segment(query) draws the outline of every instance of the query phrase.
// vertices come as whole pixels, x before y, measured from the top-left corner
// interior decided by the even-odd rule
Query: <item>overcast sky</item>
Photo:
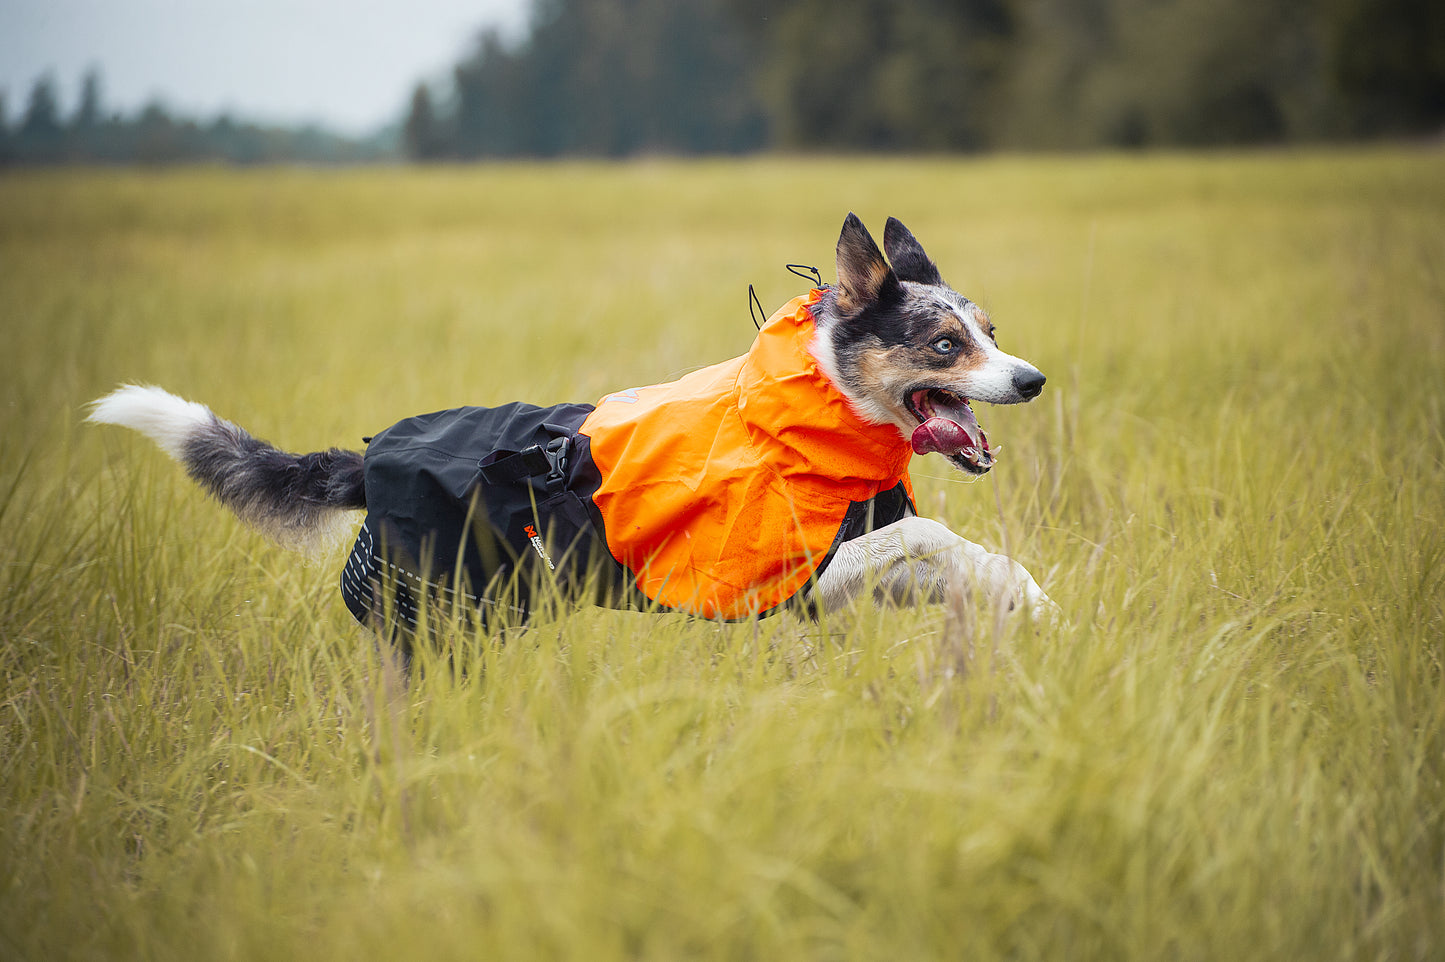
[[[105,107],[129,114],[156,98],[178,113],[207,119],[225,110],[244,118],[287,123],[318,121],[346,133],[365,133],[401,116],[416,80],[444,77],[480,28],[493,24],[516,36],[524,28],[531,0],[163,0],[0,0],[0,84],[12,125],[22,116],[34,79],[48,71],[57,81],[64,113],[73,110],[83,73],[92,66],[100,70]]]

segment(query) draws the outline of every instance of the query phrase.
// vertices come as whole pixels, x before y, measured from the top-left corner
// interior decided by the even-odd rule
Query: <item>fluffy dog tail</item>
[[[300,455],[289,454],[251,436],[243,429],[220,418],[203,405],[183,399],[154,386],[126,385],[93,403],[88,421],[121,425],[144,433],[187,469],[188,474],[240,518],[286,547],[311,552],[325,547],[343,528],[346,511],[366,508],[361,453],[338,449]]]

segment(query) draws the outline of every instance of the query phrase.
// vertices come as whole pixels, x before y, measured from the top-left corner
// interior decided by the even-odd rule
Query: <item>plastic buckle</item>
[[[563,436],[554,439],[548,443],[546,450],[546,456],[551,469],[546,478],[546,485],[549,490],[554,490],[561,487],[565,483],[567,470],[569,462],[570,437]]]

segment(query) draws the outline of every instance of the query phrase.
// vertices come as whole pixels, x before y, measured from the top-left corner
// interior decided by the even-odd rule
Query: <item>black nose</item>
[[[1013,374],[1012,380],[1015,388],[1025,401],[1033,399],[1040,394],[1047,378],[1039,371],[1033,369],[1026,371],[1018,371]]]

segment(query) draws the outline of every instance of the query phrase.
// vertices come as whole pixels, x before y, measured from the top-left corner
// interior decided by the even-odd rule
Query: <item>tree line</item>
[[[534,0],[532,29],[521,41],[507,43],[493,31],[481,34],[442,88],[418,84],[404,128],[405,150],[416,160],[785,150],[950,151],[1276,143],[1438,134],[1445,126],[1445,5],[1435,0],[683,0]]]
[[[49,74],[36,80],[18,122],[10,124],[6,103],[0,95],[0,164],[125,163],[156,164],[215,161],[239,164],[286,162],[344,163],[394,159],[399,152],[394,131],[362,139],[347,138],[316,127],[295,128],[252,123],[223,114],[207,122],[175,116],[160,103],[152,103],[129,117],[107,110],[102,99],[102,80],[97,70],[84,75],[76,108],[68,117],[62,113],[56,81]]]
[[[415,160],[787,151],[955,151],[1293,143],[1379,137],[1438,136],[1445,131],[1445,4],[1437,0],[532,0],[531,28],[518,40],[482,31],[442,84],[418,83],[399,125],[364,139],[347,138],[315,128],[265,126],[223,115],[207,122],[175,116],[155,103],[128,117],[105,110],[98,73],[86,74],[74,113],[63,117],[53,77],[37,80],[16,123],[0,95],[0,163],[226,161],[230,162]]]

